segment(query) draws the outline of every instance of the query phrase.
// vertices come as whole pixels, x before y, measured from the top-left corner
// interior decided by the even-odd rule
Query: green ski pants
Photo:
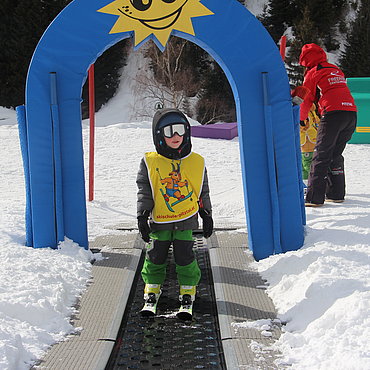
[[[303,153],[302,154],[302,176],[303,180],[307,180],[310,172],[311,162],[312,162],[313,152],[305,152]]]
[[[176,267],[176,271],[179,285],[188,285],[195,286],[199,283],[201,275],[200,269],[194,255],[193,248],[194,242],[191,230],[177,231],[179,230],[162,230],[153,232],[150,234],[152,241],[147,246],[146,256],[141,273],[143,280],[147,284],[163,284],[166,277],[167,259],[169,249],[172,243]]]

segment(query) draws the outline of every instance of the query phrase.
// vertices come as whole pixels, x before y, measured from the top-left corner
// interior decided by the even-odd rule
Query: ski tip
[[[141,311],[140,312],[141,316],[144,317],[154,317],[155,315],[156,314],[152,311],[148,310],[143,310]]]
[[[181,320],[186,321],[191,321],[193,317],[192,314],[191,314],[187,312],[179,312],[175,315]]]

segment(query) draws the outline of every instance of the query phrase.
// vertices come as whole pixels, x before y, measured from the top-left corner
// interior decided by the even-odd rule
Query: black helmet
[[[186,157],[191,151],[190,125],[186,117],[182,112],[175,108],[166,108],[157,110],[153,118],[152,128],[153,132],[153,138],[154,144],[158,153],[170,159],[180,159]],[[163,128],[176,123],[181,123],[185,125],[185,133],[183,136],[183,141],[178,149],[174,149],[167,146],[165,142],[163,132]]]

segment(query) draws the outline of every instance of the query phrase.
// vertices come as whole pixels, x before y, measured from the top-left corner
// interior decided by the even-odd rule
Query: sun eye
[[[140,11],[145,11],[149,9],[152,4],[152,0],[130,0],[131,3],[135,8],[136,9]]]
[[[177,0],[162,0],[163,2],[168,3],[172,3],[176,1]]]

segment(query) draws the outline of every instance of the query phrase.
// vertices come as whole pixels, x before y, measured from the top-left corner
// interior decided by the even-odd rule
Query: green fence
[[[353,96],[358,109],[358,121],[356,130],[351,139],[348,143],[363,143],[370,144],[370,77],[360,77],[358,78],[348,78],[347,82]]]

